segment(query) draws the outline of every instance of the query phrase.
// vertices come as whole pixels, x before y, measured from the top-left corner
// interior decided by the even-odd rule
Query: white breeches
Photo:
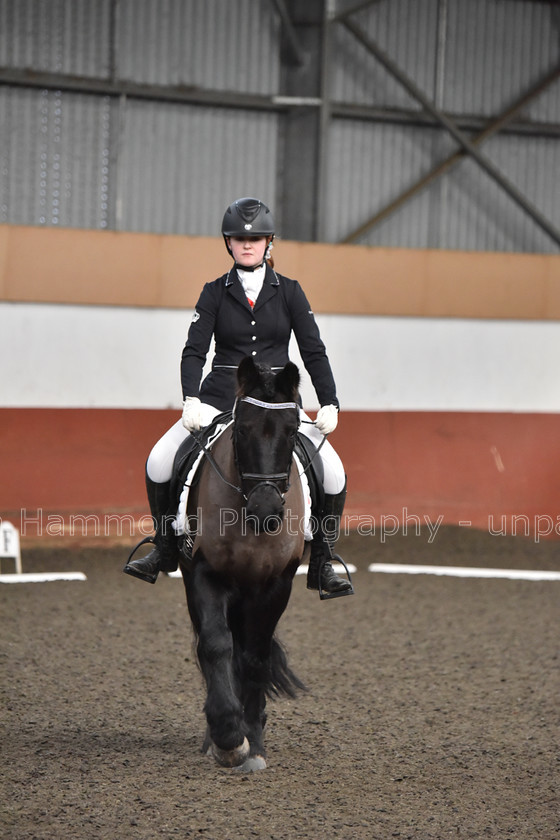
[[[176,453],[180,445],[189,434],[182,424],[181,418],[160,438],[153,448],[148,458],[146,466],[148,476],[153,482],[162,483],[171,480],[173,464]],[[332,445],[326,440],[319,453],[324,466],[324,491],[330,495],[335,495],[343,490],[346,479],[342,462]],[[318,447],[321,443],[323,437],[313,424],[302,422],[299,430]],[[205,418],[208,423],[221,412],[216,409],[204,404]],[[311,419],[301,410],[300,415],[302,421]]]

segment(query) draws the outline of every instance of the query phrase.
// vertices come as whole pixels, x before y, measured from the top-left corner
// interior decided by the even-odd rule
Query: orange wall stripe
[[[560,256],[379,248],[357,246],[277,241],[274,253],[277,271],[300,280],[316,312],[348,314],[560,320]],[[2,225],[0,229],[0,299],[7,301],[183,308],[193,308],[204,283],[224,273],[230,264],[221,238],[176,236],[137,233]]]

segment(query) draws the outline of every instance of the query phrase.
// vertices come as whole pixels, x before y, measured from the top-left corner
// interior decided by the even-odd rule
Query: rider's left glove
[[[319,432],[324,435],[328,435],[336,429],[338,422],[338,410],[336,406],[332,405],[328,405],[320,408],[317,414],[315,425]]]

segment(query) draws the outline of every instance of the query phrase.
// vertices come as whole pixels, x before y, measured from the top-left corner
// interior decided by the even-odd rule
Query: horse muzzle
[[[246,519],[255,534],[267,533],[274,534],[281,529],[284,516],[284,493],[273,480],[259,481],[246,495]]]

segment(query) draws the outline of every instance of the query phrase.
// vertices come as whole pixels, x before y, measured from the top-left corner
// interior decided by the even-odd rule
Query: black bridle
[[[283,504],[290,486],[289,479],[293,453],[293,446],[289,456],[288,465],[285,472],[275,473],[255,473],[247,472],[241,469],[237,448],[237,440],[235,432],[235,419],[236,409],[239,402],[244,402],[259,408],[269,410],[277,410],[296,409],[298,419],[296,430],[299,425],[299,405],[295,402],[272,403],[248,396],[237,398],[233,409],[234,427],[234,432],[233,436],[235,461],[241,482],[242,487],[239,489],[247,503],[255,491],[267,486],[272,487],[280,496]],[[243,489],[244,481],[256,481],[255,485],[246,493]],[[283,482],[283,486],[280,486],[279,482]]]
[[[257,484],[246,494],[241,486],[236,485],[227,480],[219,466],[216,462],[210,450],[206,447],[201,439],[202,435],[192,432],[191,434],[210,465],[225,484],[243,496],[245,503],[255,490],[262,485],[270,484],[279,492],[283,500],[286,493],[289,488],[289,464],[287,472],[275,474],[262,474],[244,473],[239,470],[235,439],[235,433],[233,436],[235,461],[241,480],[245,478],[257,480]],[[299,412],[299,406],[296,402],[278,403],[269,403],[250,397],[237,398],[232,415],[235,420],[235,407],[239,401],[247,402],[258,407],[275,409],[294,408]],[[324,435],[322,440],[309,462],[302,470],[302,474],[308,471],[326,441],[327,435]],[[286,484],[282,492],[275,481],[285,480]],[[314,425],[314,421],[308,420],[302,420],[301,422]]]

